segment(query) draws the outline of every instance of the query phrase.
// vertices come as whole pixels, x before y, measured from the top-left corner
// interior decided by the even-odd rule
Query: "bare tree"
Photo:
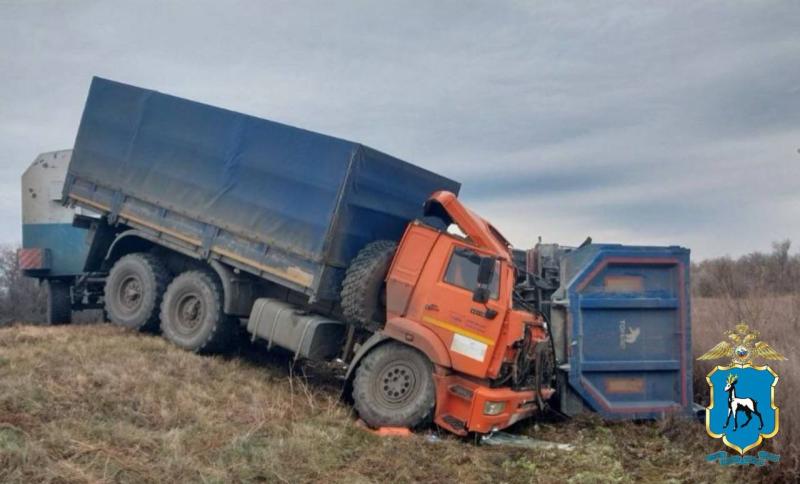
[[[791,244],[790,239],[773,243],[771,253],[754,252],[735,259],[724,257],[708,259],[692,266],[693,294],[704,297],[717,297],[740,298],[751,296],[784,295],[800,293],[800,253],[792,255],[790,251]]]
[[[17,247],[11,246],[1,246],[0,251],[0,326],[17,321],[34,322],[40,322],[44,320],[46,312],[46,296],[45,292],[35,279],[25,277],[19,267],[17,256]]]

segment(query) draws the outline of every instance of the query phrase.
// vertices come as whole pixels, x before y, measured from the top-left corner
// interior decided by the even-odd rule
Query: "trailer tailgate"
[[[655,418],[668,413],[687,413],[691,411],[692,395],[689,293],[689,250],[677,247],[644,247],[613,245],[591,245],[566,256],[562,275],[564,300],[555,301],[566,313],[566,351],[569,361],[568,384],[594,410],[609,418]]]

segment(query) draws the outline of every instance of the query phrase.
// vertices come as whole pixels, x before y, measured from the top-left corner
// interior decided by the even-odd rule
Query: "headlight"
[[[497,415],[501,413],[505,408],[507,402],[500,402],[486,401],[484,404],[483,414],[488,415]]]

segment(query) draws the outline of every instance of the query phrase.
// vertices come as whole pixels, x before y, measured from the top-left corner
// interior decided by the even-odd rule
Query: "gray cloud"
[[[526,247],[538,234],[551,241],[578,243],[587,234],[608,242],[686,244],[700,257],[769,248],[769,241],[790,236],[800,243],[798,178],[800,158],[800,5],[795,2],[682,2],[590,4],[507,2],[351,2],[334,4],[295,2],[214,2],[0,1],[0,133],[5,161],[0,167],[0,243],[19,240],[19,176],[37,153],[72,145],[91,75],[99,75],[362,142],[465,182],[462,196],[518,244]]]

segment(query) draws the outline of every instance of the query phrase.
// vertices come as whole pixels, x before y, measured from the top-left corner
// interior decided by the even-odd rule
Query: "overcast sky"
[[[517,247],[530,247],[539,235],[546,241],[575,246],[589,234],[597,241],[633,244],[679,244],[692,248],[694,259],[769,249],[771,241],[790,237],[800,247],[800,2],[505,2],[402,2],[130,1],[0,1],[0,244],[20,241],[19,176],[39,152],[72,147],[91,77],[96,75],[358,141],[463,182],[462,199],[497,226]]]

